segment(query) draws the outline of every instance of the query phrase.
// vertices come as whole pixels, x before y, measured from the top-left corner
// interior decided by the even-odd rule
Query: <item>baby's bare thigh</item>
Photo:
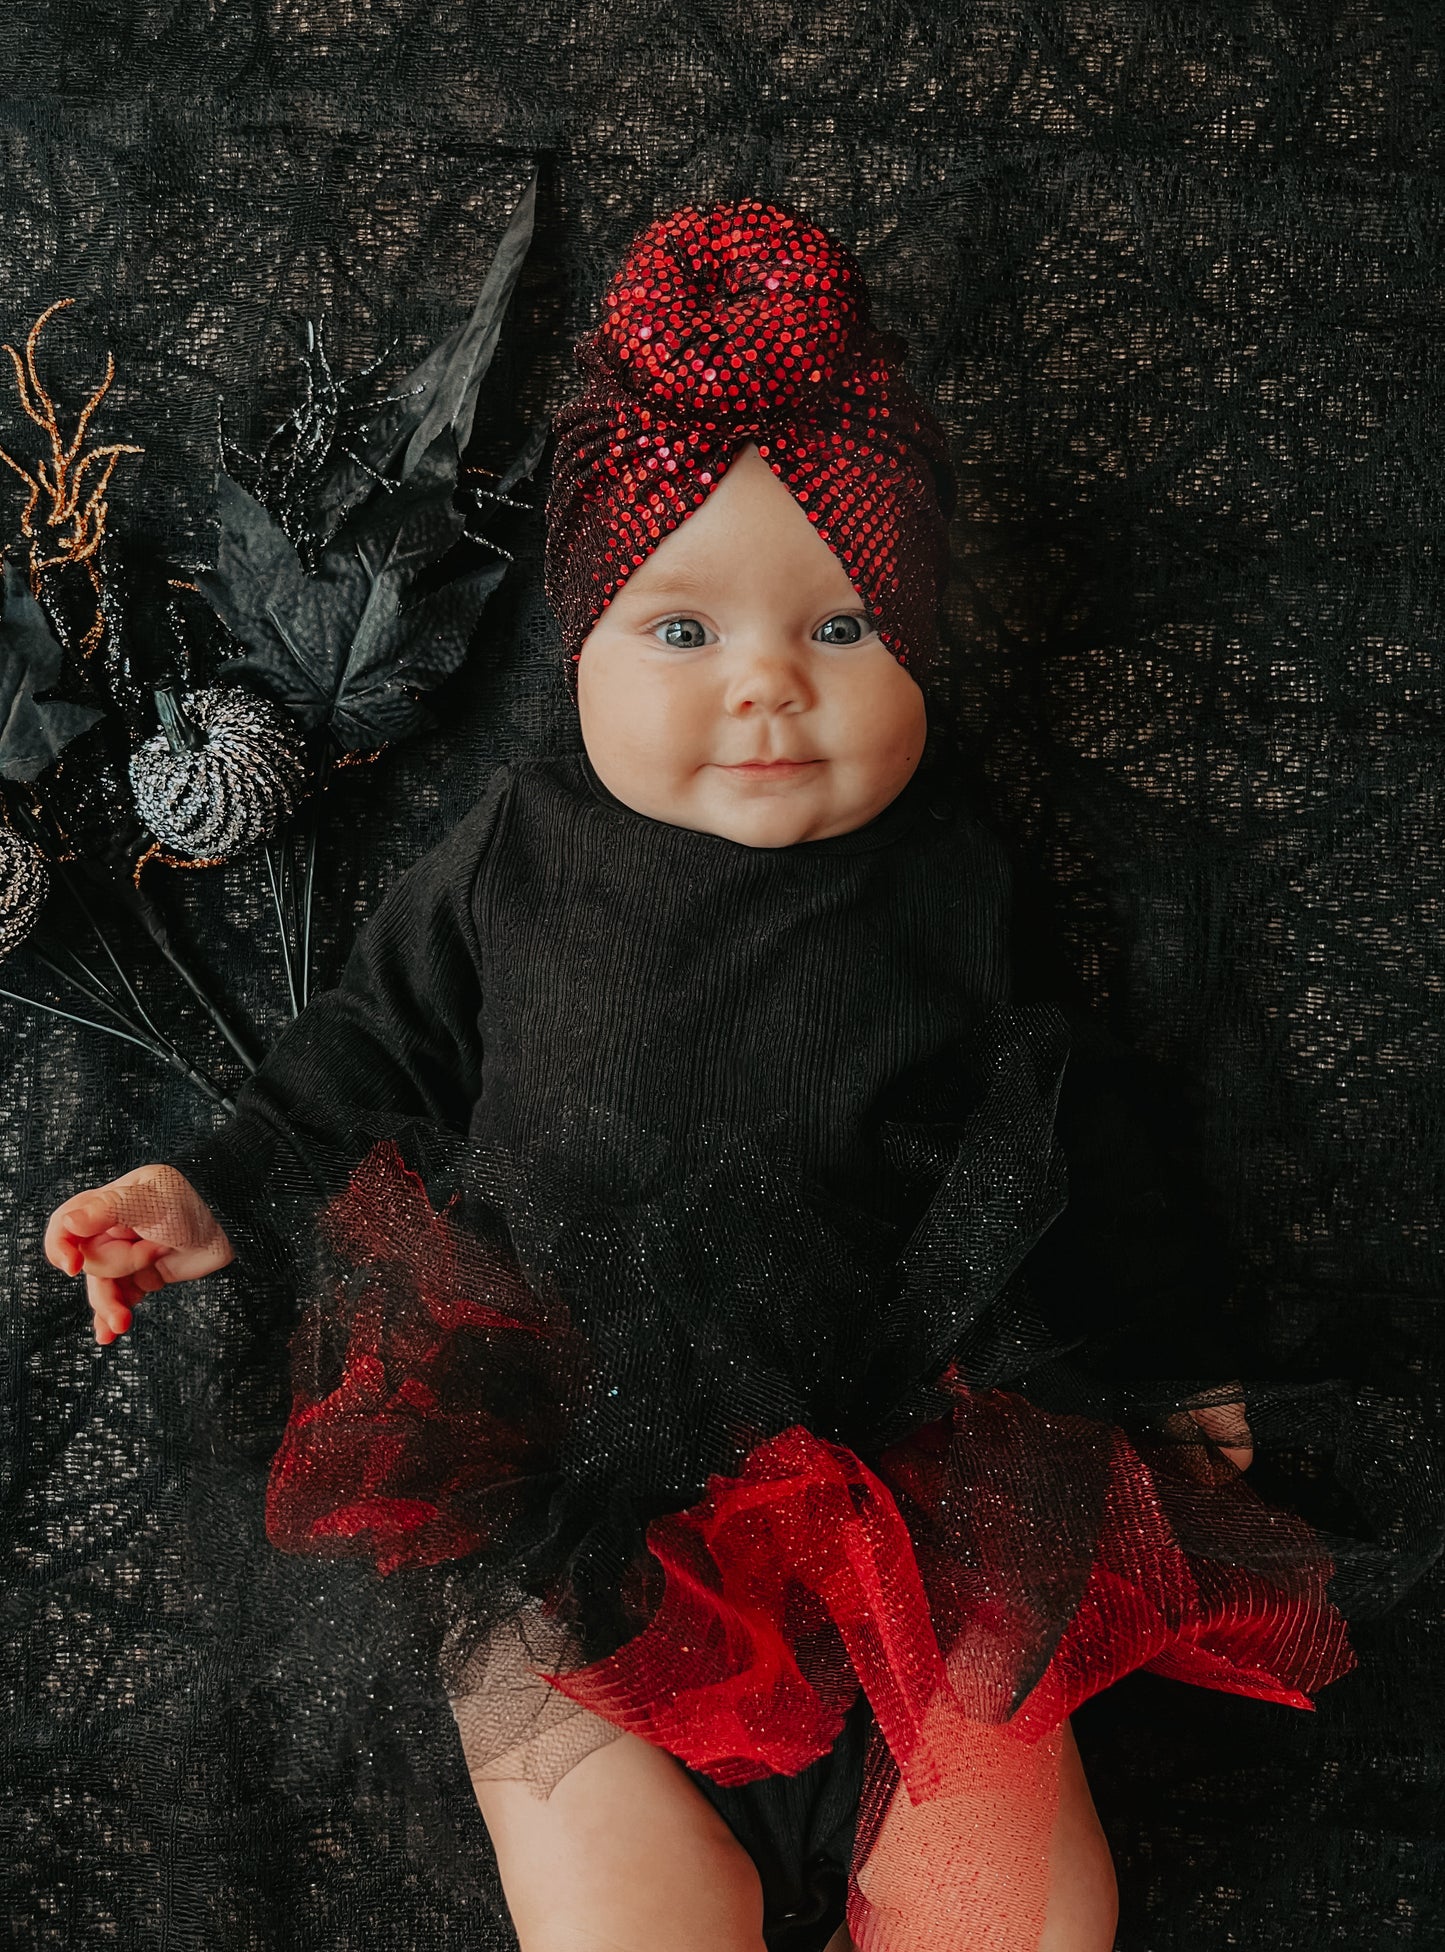
[[[755,1866],[716,1811],[667,1752],[626,1733],[593,1750],[565,1774],[544,1799],[521,1780],[474,1780],[475,1793],[495,1849],[504,1893],[523,1952],[735,1952],[763,1952],[761,1886]]]
[[[1051,1842],[1049,1899],[1039,1952],[1109,1952],[1114,1945],[1118,1915],[1118,1893],[1112,1857],[1098,1817],[1071,1728],[1065,1724],[1061,1761],[1059,1804]]]

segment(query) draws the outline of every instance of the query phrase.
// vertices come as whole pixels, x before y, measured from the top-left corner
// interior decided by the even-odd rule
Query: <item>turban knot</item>
[[[942,428],[902,374],[905,341],[873,325],[867,288],[857,260],[827,233],[780,206],[755,200],[675,211],[649,225],[631,245],[604,295],[600,319],[575,347],[584,390],[555,418],[556,452],[547,506],[546,594],[562,626],[565,666],[574,695],[580,648],[606,605],[661,540],[707,500],[741,445],[753,443],[841,562],[888,650],[920,680],[938,650],[937,609],[947,561],[946,524],[958,494]]]

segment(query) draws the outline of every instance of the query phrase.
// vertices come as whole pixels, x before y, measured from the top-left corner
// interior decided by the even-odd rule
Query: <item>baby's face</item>
[[[920,763],[927,726],[924,694],[880,640],[845,570],[754,445],[740,449],[709,499],[660,543],[615,596],[584,643],[578,666],[578,702],[584,746],[599,778],[620,801],[651,818],[765,848],[847,833],[867,822],[898,795]],[[773,770],[747,770],[747,762],[785,758],[799,763]]]

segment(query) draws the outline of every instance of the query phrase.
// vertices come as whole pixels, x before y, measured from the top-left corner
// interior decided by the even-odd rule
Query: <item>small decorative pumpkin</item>
[[[0,959],[7,957],[23,942],[33,929],[49,888],[50,873],[47,859],[34,842],[5,825],[0,825]]]
[[[143,820],[162,845],[183,856],[226,857],[269,836],[294,814],[304,792],[307,770],[303,740],[289,715],[272,701],[239,685],[215,685],[179,694],[169,686],[155,693],[162,729],[131,754],[129,772],[136,805]]]

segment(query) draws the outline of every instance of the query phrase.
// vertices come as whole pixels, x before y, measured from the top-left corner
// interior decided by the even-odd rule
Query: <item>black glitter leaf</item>
[[[312,489],[313,537],[339,519],[340,527],[306,561],[276,516],[222,470],[218,478],[219,535],[215,565],[199,572],[196,585],[246,651],[220,668],[284,705],[307,730],[325,730],[343,750],[368,751],[432,722],[419,698],[459,666],[487,598],[500,582],[506,559],[466,571],[402,609],[418,576],[440,562],[466,530],[466,511],[457,505],[461,451],[470,439],[481,383],[492,361],[504,314],[532,236],[536,173],[513,214],[470,317],[424,359],[354,451],[363,464],[328,468]],[[535,442],[530,440],[506,480],[535,465]]]
[[[403,480],[448,466],[448,457],[464,452],[470,440],[481,383],[489,368],[499,339],[502,322],[532,237],[537,179],[535,172],[514,213],[490,266],[470,318],[439,344],[404,381],[404,389],[420,388],[411,406],[419,409],[398,468]],[[450,463],[454,479],[455,458]]]
[[[504,565],[490,564],[437,590],[405,613],[401,601],[416,574],[440,558],[459,537],[465,520],[444,479],[429,487],[408,484],[364,503],[323,553],[315,575],[307,574],[291,541],[255,499],[222,474],[218,497],[221,520],[217,564],[199,575],[198,585],[247,652],[222,666],[223,675],[244,679],[289,709],[306,729],[326,728],[344,750],[370,750],[429,722],[414,693],[438,683],[462,662],[473,626]]]
[[[481,387],[499,340],[502,323],[533,235],[537,180],[535,170],[502,237],[470,317],[437,344],[395,388],[395,397],[347,438],[353,456],[335,460],[309,489],[310,524],[317,535],[328,536],[352,508],[375,492],[375,476],[394,474],[402,481],[456,479],[457,460],[470,441]]]
[[[502,580],[510,564],[499,558],[453,579],[413,603],[401,613],[394,639],[395,653],[406,669],[408,682],[429,691],[458,668],[462,662],[486,602]]]
[[[42,609],[16,566],[6,561],[3,570],[4,603],[0,618],[0,775],[14,781],[31,782],[48,769],[68,743],[105,716],[99,707],[47,699],[37,696],[59,682],[64,654]]]

